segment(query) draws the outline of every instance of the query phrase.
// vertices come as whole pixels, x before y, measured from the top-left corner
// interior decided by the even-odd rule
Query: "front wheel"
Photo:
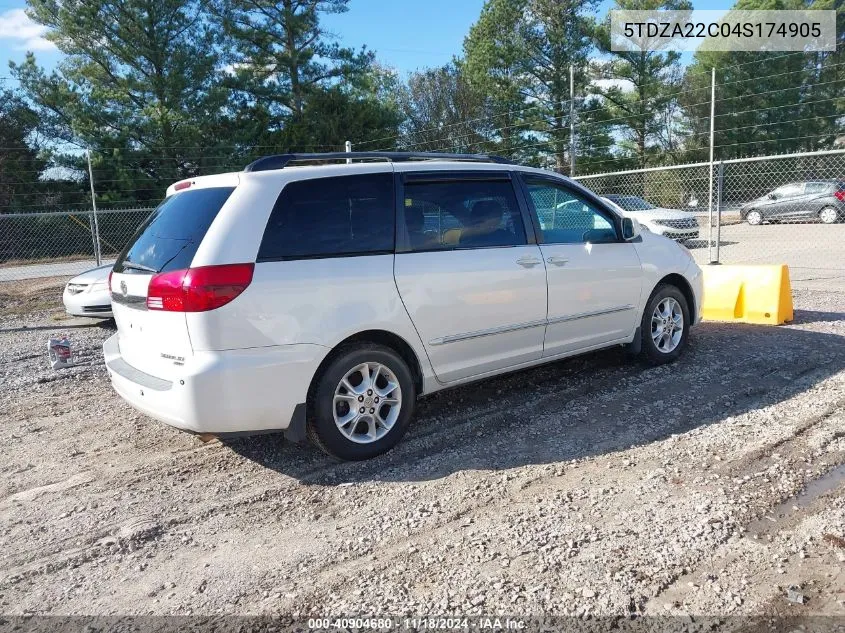
[[[762,224],[763,217],[760,211],[754,210],[750,210],[746,216],[746,220],[749,225],[756,226]]]
[[[819,218],[823,223],[828,224],[833,224],[839,219],[839,215],[836,209],[832,207],[824,207],[819,213]]]
[[[685,296],[677,287],[667,284],[661,284],[655,289],[646,306],[641,323],[642,349],[647,360],[653,364],[663,364],[676,360],[686,345],[691,324],[689,307]]]
[[[416,397],[414,382],[407,364],[393,349],[373,343],[360,343],[340,350],[322,373],[312,394],[307,429],[309,438],[316,446],[334,457],[344,460],[362,460],[374,457],[387,451],[398,443],[408,428],[412,414]]]

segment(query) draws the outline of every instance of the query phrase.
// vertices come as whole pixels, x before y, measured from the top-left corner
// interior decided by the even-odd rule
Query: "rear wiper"
[[[158,270],[154,269],[154,268],[143,265],[130,262],[124,262],[120,265],[125,269],[135,270],[154,273],[158,273]]]

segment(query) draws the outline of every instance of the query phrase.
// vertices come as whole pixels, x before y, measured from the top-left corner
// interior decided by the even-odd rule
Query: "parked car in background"
[[[609,194],[603,197],[617,206],[627,216],[636,218],[640,224],[653,233],[671,238],[680,241],[696,239],[699,237],[699,225],[697,219],[689,213],[675,209],[660,208],[654,206],[642,198],[631,195]]]
[[[67,313],[76,316],[104,318],[112,318],[112,310],[110,292],[108,286],[108,277],[113,265],[109,264],[89,270],[71,279],[66,285],[63,292],[63,302]]]
[[[785,184],[758,198],[743,205],[740,210],[740,217],[750,225],[759,225],[765,222],[787,222],[792,221],[801,222],[816,220],[829,224],[845,219],[845,180],[814,180]]]
[[[308,438],[325,452],[342,459],[366,459],[391,449],[407,431],[418,395],[603,348],[622,346],[656,364],[674,361],[685,347],[690,328],[700,320],[703,274],[687,250],[667,239],[639,230],[635,220],[619,216],[593,192],[560,174],[517,165],[495,157],[384,152],[267,156],[239,171],[176,182],[115,263],[110,282],[117,332],[104,343],[104,356],[113,387],[130,404],[154,418],[190,432],[216,434],[285,431],[290,439]]]

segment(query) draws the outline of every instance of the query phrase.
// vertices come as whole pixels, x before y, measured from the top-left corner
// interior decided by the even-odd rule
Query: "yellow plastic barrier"
[[[793,320],[793,307],[788,267],[784,265],[703,265],[704,281],[704,296],[702,310],[703,319],[717,321],[735,321],[756,324],[778,325]]]

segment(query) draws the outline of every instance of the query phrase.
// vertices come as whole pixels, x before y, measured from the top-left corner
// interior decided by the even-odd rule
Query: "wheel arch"
[[[412,346],[402,337],[390,331],[377,329],[362,331],[349,336],[337,343],[323,359],[312,376],[308,391],[308,401],[310,402],[314,391],[322,374],[326,368],[343,349],[356,343],[363,343],[367,342],[383,345],[392,349],[406,362],[411,372],[417,394],[421,394],[423,390],[423,376],[422,367],[418,357]]]
[[[695,295],[689,282],[683,275],[676,273],[672,273],[661,278],[651,291],[649,298],[654,294],[655,289],[661,285],[672,285],[678,288],[684,296],[687,301],[690,312],[690,315],[694,322],[695,315],[697,314],[697,309]]]

